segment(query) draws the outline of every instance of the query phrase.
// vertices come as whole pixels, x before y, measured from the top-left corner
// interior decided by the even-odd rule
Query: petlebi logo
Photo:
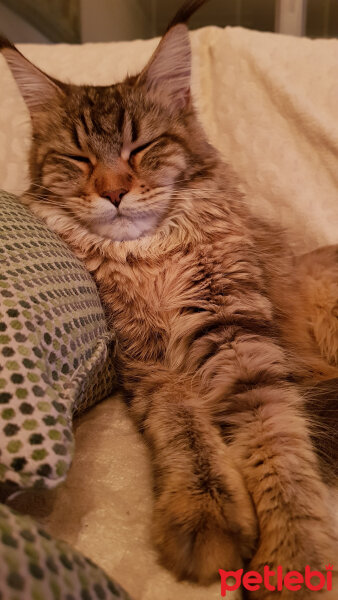
[[[324,589],[330,591],[332,590],[332,578],[333,564],[327,564],[325,574],[319,571],[312,571],[308,564],[305,568],[305,573],[303,574],[297,571],[289,571],[284,573],[282,566],[278,566],[276,571],[271,571],[268,565],[264,566],[263,575],[255,571],[249,571],[244,573],[243,568],[236,571],[226,571],[219,568],[219,573],[221,577],[221,596],[225,597],[228,591],[234,591],[242,587],[249,591],[256,591],[264,587],[269,591],[281,591],[285,588],[291,591],[298,591],[305,588],[311,591],[319,591]],[[275,586],[270,581],[273,577]]]

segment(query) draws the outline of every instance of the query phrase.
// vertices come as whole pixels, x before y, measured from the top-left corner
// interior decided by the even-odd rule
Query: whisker
[[[30,196],[32,199],[45,204],[46,205],[56,206],[62,208],[70,208],[70,204],[69,203],[55,202],[44,199],[46,198],[41,197],[41,198],[34,196]],[[27,194],[24,195],[27,196]]]
[[[33,182],[32,187],[34,188],[36,187],[38,189],[43,189],[53,194],[55,194],[55,192],[49,188],[39,183],[40,184],[34,184]]]

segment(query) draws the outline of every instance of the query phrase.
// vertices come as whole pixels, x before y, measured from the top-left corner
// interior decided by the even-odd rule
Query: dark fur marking
[[[166,30],[167,32],[171,28],[178,24],[182,23],[186,23],[190,18],[192,14],[200,8],[207,0],[190,0],[190,2],[185,2],[183,6],[179,8],[179,9],[173,18],[170,22]]]
[[[147,403],[146,407],[141,417],[138,417],[138,426],[140,433],[144,433],[145,432],[147,427],[146,424],[152,408],[153,408],[153,404],[151,398]]]
[[[202,366],[206,364],[207,361],[215,356],[215,355],[219,350],[219,342],[215,341],[211,343],[211,346],[208,352],[201,356],[196,366],[196,370],[198,371]]]
[[[281,377],[280,375],[276,375],[267,371],[259,371],[254,375],[245,379],[244,378],[237,381],[233,384],[230,394],[236,396],[255,389],[259,389],[273,385],[280,385],[289,383],[287,377]]]
[[[136,117],[132,117],[131,120],[131,142],[133,143],[138,139],[139,133],[139,127],[138,123],[135,118]]]
[[[260,476],[259,482],[262,482],[264,480],[272,477],[276,475],[275,474],[274,472],[269,472],[265,473],[261,478]]]
[[[221,331],[226,331],[226,324],[224,318],[217,318],[210,323],[203,325],[196,329],[196,331],[192,334],[191,341],[191,345],[192,345],[199,340],[204,337],[214,333],[218,333]]]
[[[75,124],[74,123],[71,131],[72,135],[72,140],[76,146],[81,152],[82,150],[82,149],[78,134],[77,129]]]
[[[257,461],[253,464],[253,467],[256,467],[263,466],[265,462],[265,461],[261,459]]]
[[[118,130],[120,133],[122,132],[125,119],[125,109],[123,106],[119,106],[119,111],[117,119],[117,126]]]
[[[192,452],[193,466],[193,470],[198,488],[202,491],[214,497],[215,493],[215,487],[219,489],[219,483],[215,477],[211,472],[209,460],[205,455],[206,451],[207,451],[203,440],[199,440],[200,436],[195,427],[194,419],[186,408],[183,406],[178,410],[178,414],[184,421],[183,430],[176,437],[177,440],[182,439],[188,442],[188,447]],[[221,485],[222,495],[230,496],[229,492]]]
[[[259,337],[266,337],[270,338],[272,325],[268,322],[258,321],[249,317],[236,316],[231,318],[219,317],[214,321],[208,324],[202,326],[196,330],[192,337],[191,342],[192,344],[199,339],[210,334],[223,330],[225,334],[231,327],[235,328],[234,332],[234,337],[242,336],[247,334],[251,335],[255,335]],[[227,337],[225,336],[224,341],[228,341]]]
[[[84,129],[86,135],[89,136],[90,132],[90,130],[88,126],[87,121],[85,117],[84,113],[80,113],[80,119]]]

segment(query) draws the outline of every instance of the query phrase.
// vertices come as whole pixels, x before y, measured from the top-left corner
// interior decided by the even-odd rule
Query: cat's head
[[[47,207],[58,207],[63,216],[79,220],[90,232],[115,240],[131,240],[153,232],[175,206],[180,193],[193,181],[203,177],[215,156],[214,151],[207,142],[195,114],[190,97],[191,53],[188,29],[184,24],[177,24],[166,33],[150,60],[141,73],[118,84],[106,87],[78,86],[62,83],[48,76],[33,65],[9,43],[3,40],[0,46],[31,114],[33,133],[30,162],[31,185],[30,192]]]

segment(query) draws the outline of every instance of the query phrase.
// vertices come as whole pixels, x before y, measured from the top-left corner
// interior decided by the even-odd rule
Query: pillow
[[[4,505],[0,505],[0,598],[12,600],[130,600],[129,596],[119,585],[114,582],[97,566],[78,552],[72,549],[64,542],[56,540],[43,530],[30,518],[16,514]]]
[[[1,439],[0,462],[0,482],[10,488],[53,487],[64,479],[71,462],[73,449],[72,416],[107,396],[113,388],[115,377],[111,351],[114,337],[107,329],[104,313],[94,282],[89,274],[60,238],[12,196],[0,191],[0,435]]]

